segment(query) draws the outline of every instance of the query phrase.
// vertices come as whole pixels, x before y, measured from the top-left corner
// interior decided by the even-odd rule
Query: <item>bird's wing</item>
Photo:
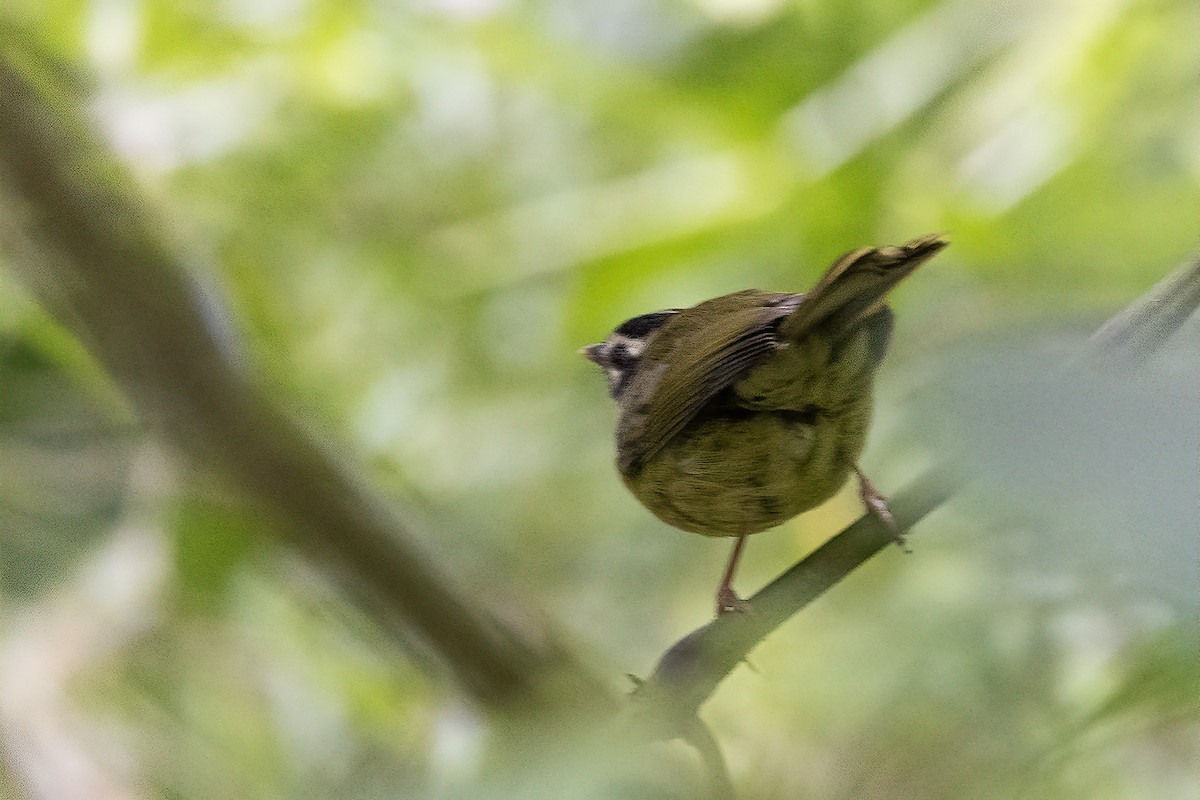
[[[679,327],[673,319],[649,345],[622,401],[622,418],[618,428],[619,467],[624,475],[635,473],[688,424],[707,403],[778,347],[775,322],[793,311],[801,296],[778,294],[750,290],[717,299],[723,303],[719,325],[687,327],[687,312],[681,315]]]

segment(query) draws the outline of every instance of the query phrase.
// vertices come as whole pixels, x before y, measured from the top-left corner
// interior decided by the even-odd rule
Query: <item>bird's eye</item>
[[[608,353],[608,361],[614,366],[620,368],[628,367],[636,361],[636,356],[630,352],[626,345],[622,344],[618,344]]]

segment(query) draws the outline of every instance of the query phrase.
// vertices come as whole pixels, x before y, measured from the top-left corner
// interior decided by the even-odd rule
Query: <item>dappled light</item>
[[[1200,302],[1197,12],[1184,0],[998,0],[625,2],[470,0],[416,2],[13,0],[0,16],[0,796],[18,798],[870,798],[1200,800],[1200,570],[1196,494],[1200,437]],[[576,353],[633,317],[750,289],[805,293],[841,254],[938,233],[951,243],[889,294],[896,325],[875,370],[874,412],[859,465],[887,499],[912,553],[903,553],[852,477],[829,499],[749,539],[735,582],[751,609],[713,617],[713,594],[731,540],[687,534],[658,520],[622,485],[613,433],[622,412],[602,372]],[[659,486],[638,495],[654,510]]]

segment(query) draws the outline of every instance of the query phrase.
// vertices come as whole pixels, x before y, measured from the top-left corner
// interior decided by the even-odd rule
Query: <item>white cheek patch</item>
[[[635,360],[640,357],[647,341],[643,339],[637,339],[619,336],[614,336],[610,344],[610,351],[618,347],[623,348],[627,356]]]
[[[633,377],[646,346],[646,340],[613,333],[605,342],[599,358],[594,359],[604,370],[610,389],[610,393],[614,398],[619,396]]]

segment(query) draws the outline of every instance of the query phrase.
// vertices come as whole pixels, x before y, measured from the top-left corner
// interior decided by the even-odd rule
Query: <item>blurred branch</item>
[[[1182,265],[1158,282],[1147,292],[1100,327],[1091,338],[1091,355],[1115,356],[1142,360],[1151,357],[1167,338],[1185,322],[1200,304],[1200,254]]]
[[[715,737],[709,727],[699,717],[693,717],[690,726],[685,735],[685,739],[697,752],[706,769],[712,800],[734,800],[736,793],[726,762]]]
[[[650,678],[639,685],[630,715],[643,738],[688,738],[697,712],[717,686],[765,637],[895,539],[874,515],[865,515],[771,582],[750,599],[750,612],[725,614],[682,638],[664,653]],[[1200,305],[1200,255],[1178,268],[1102,326],[1090,340],[1087,355],[1093,358],[1147,358],[1157,352]],[[900,529],[907,532],[915,523],[950,499],[970,478],[960,466],[946,465],[928,472],[894,497],[890,505]]]
[[[219,325],[222,311],[216,298],[201,288],[160,222],[152,217],[128,172],[84,118],[80,98],[64,75],[29,39],[6,25],[0,44],[0,94],[5,100],[0,139],[0,238],[6,258],[40,301],[83,341],[131,399],[143,419],[196,465],[215,467],[251,499],[285,523],[271,528],[339,581],[346,594],[407,645],[417,635],[475,698],[488,703],[530,699],[552,673],[564,672],[577,700],[594,702],[603,696],[596,682],[552,644],[506,626],[453,581],[427,556],[397,512],[286,413],[246,367],[235,359]]]

